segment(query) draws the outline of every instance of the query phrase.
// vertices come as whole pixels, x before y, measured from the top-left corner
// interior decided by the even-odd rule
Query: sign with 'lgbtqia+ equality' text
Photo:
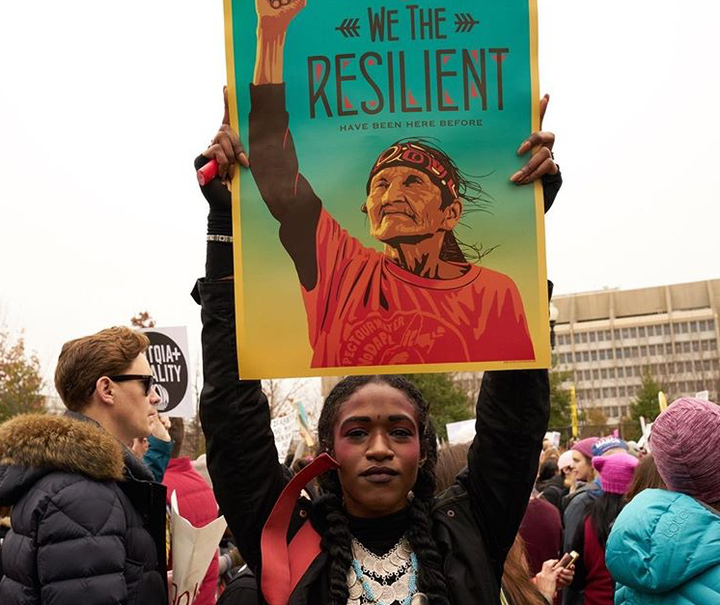
[[[535,0],[416,0],[366,0],[349,3],[330,0],[225,0],[226,38],[231,121],[250,153],[251,173],[233,181],[237,321],[239,366],[242,378],[343,374],[547,367],[550,363],[541,194],[540,184],[518,187],[508,180],[529,158],[516,156],[517,147],[539,125]]]
[[[195,416],[195,408],[192,393],[189,371],[190,366],[187,333],[186,327],[175,327],[157,328],[153,327],[143,330],[144,334],[150,339],[150,345],[145,353],[156,381],[155,388],[160,398],[157,408],[160,413],[170,417],[179,417],[191,419]]]

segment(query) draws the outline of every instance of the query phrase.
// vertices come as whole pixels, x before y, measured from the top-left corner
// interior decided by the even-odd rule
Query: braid
[[[318,434],[321,451],[332,453],[333,449],[333,430],[341,404],[360,388],[368,383],[384,383],[404,393],[417,411],[420,433],[421,464],[413,490],[414,497],[410,509],[410,527],[407,538],[418,560],[418,589],[427,594],[431,605],[449,605],[448,591],[442,567],[442,559],[434,542],[432,530],[431,510],[435,488],[435,468],[437,461],[437,438],[429,413],[429,405],[415,385],[401,375],[376,376],[349,376],[338,383],[325,400],[318,424]],[[346,605],[349,597],[347,585],[347,573],[352,563],[351,535],[347,516],[342,504],[342,489],[337,471],[330,471],[319,477],[319,483],[325,495],[317,503],[318,512],[324,519],[325,530],[322,536],[321,548],[330,555],[329,579],[330,585],[330,605]]]
[[[323,511],[325,530],[322,534],[321,549],[329,554],[329,587],[330,605],[347,605],[349,594],[347,583],[347,573],[351,566],[352,561],[351,536],[348,519],[343,508],[341,498],[332,492],[324,495],[318,500],[317,505]]]
[[[432,422],[429,418],[426,430],[429,441],[433,444],[425,451],[425,460],[419,470],[417,479],[413,489],[414,497],[412,501],[410,511],[411,519],[408,537],[410,544],[418,559],[419,569],[418,586],[420,591],[426,593],[431,605],[449,605],[448,592],[444,575],[441,556],[438,550],[433,537],[431,511],[436,484],[435,471],[437,460],[437,439]]]
[[[410,508],[411,520],[407,538],[418,560],[419,571],[418,586],[420,591],[426,593],[431,605],[449,605],[446,583],[442,567],[442,559],[438,551],[432,536],[431,510],[432,500],[415,497]]]

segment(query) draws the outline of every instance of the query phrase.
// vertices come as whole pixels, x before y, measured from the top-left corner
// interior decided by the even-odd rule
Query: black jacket
[[[167,605],[165,550],[165,487],[153,482],[151,473],[132,453],[98,425],[80,414],[69,413],[69,417],[42,415],[19,416],[0,426],[0,506],[12,506],[12,529],[3,542],[2,560],[5,576],[0,583],[0,604],[5,605],[108,605]]]
[[[477,405],[477,435],[468,455],[468,469],[459,476],[456,484],[437,498],[432,515],[434,537],[444,561],[445,574],[453,605],[497,604],[504,559],[513,542],[534,484],[541,447],[549,416],[549,388],[547,371],[521,371],[486,372]],[[219,504],[237,541],[241,554],[260,579],[260,537],[265,521],[287,480],[279,463],[270,426],[269,406],[258,381],[239,381],[237,367],[233,288],[232,281],[210,281],[200,280],[193,295],[202,304],[204,384],[200,404],[200,415],[207,442],[208,467]],[[292,605],[319,604],[328,601],[327,554],[323,552],[312,563],[289,599]],[[321,534],[323,527],[316,522],[310,500],[300,499],[288,536],[295,533],[308,514]]]

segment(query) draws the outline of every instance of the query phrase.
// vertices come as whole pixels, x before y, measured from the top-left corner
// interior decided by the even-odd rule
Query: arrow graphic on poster
[[[479,21],[475,20],[470,13],[456,13],[455,16],[455,23],[456,27],[455,31],[458,33],[469,33],[475,26],[479,24]]]
[[[359,28],[359,18],[345,18],[340,25],[335,28],[338,31],[345,37],[360,37]]]

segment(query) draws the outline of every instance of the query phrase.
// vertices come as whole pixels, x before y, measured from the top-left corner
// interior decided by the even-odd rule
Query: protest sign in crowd
[[[556,135],[541,129],[550,98],[538,96],[535,2],[514,0],[501,6],[464,1],[388,6],[378,0],[361,9],[328,0],[226,0],[228,77],[222,125],[194,164],[208,208],[205,274],[191,292],[202,316],[202,389],[198,410],[207,452],[198,458],[182,455],[187,421],[192,416],[186,335],[182,330],[111,328],[64,343],[55,368],[55,386],[67,410],[64,415],[22,414],[0,425],[0,605],[213,605],[362,605],[511,605],[720,604],[720,406],[687,397],[666,405],[639,444],[603,434],[567,440],[549,429],[550,296],[544,261],[543,221],[561,189],[562,177],[552,152]],[[449,424],[447,441],[437,438],[432,402],[404,373],[485,369],[472,420]],[[303,406],[274,419],[260,378],[342,374],[323,402],[316,428],[311,427]],[[497,234],[498,253],[487,255],[491,234]]]

